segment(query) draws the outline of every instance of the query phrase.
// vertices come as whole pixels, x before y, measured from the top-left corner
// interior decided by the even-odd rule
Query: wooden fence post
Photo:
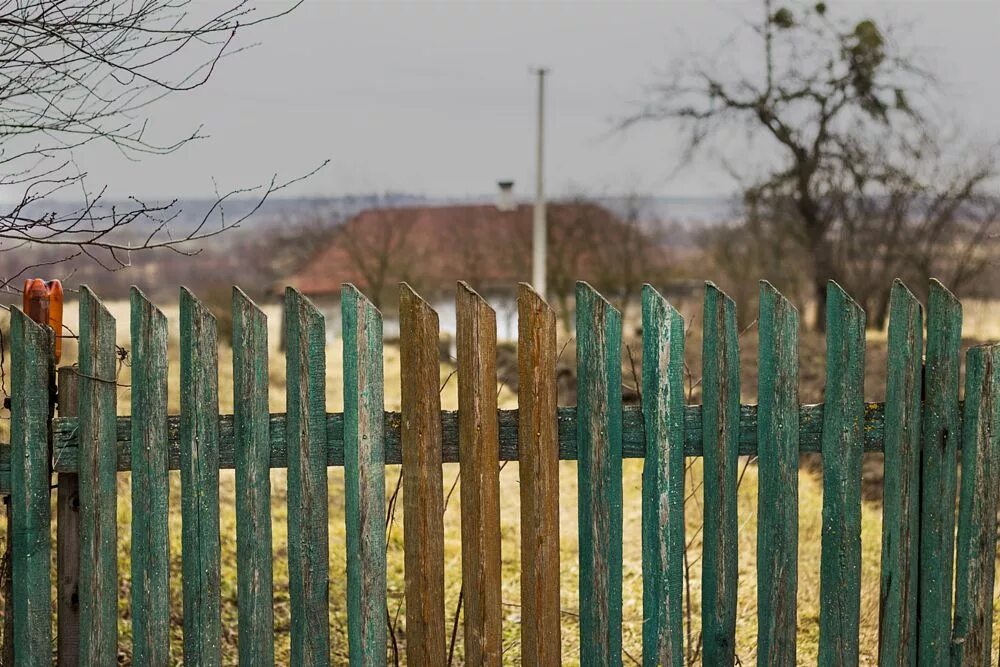
[[[828,284],[826,377],[821,450],[823,461],[823,528],[821,541],[820,592],[822,603],[820,613],[819,664],[841,667],[858,666],[861,589],[861,470],[864,441],[864,400],[865,315],[861,307],[838,285],[831,280]]]
[[[578,450],[578,503],[581,666],[622,665],[622,467],[621,314],[589,284],[578,282],[576,289],[576,318],[578,385],[577,426]]]
[[[521,660],[525,667],[558,665],[561,657],[559,517],[559,438],[557,416],[556,360],[556,320],[553,311],[529,285],[522,283],[519,288],[518,389],[518,457],[520,470],[522,598],[521,629],[522,633]]]
[[[798,347],[799,315],[789,301],[767,282],[761,282],[759,303],[758,438],[759,473],[757,556],[758,644],[757,665],[796,665],[796,616],[798,517],[799,419],[799,352]]]
[[[439,323],[437,313],[405,282],[400,288],[400,308],[401,408],[402,419],[401,432],[404,526],[405,597],[406,606],[407,662],[415,667],[436,667],[446,663],[444,616],[444,559],[441,402],[438,389],[440,380],[438,351]]]
[[[11,317],[12,361],[11,443],[11,465],[10,469],[12,606],[7,609],[13,617],[13,656],[17,665],[42,665],[51,663],[51,602],[49,590],[51,579],[50,550],[50,437],[52,371],[53,365],[51,331],[44,325],[34,324],[23,312],[14,310]]]
[[[463,590],[465,602],[465,659],[468,664],[500,666],[502,657],[501,556],[499,477],[499,438],[497,418],[496,314],[486,301],[465,282],[460,282],[456,300],[459,401],[459,439]]]
[[[739,351],[735,303],[713,284],[707,283],[705,291],[703,317],[702,391],[703,395],[702,416],[704,519],[702,587],[703,591],[702,625],[704,664],[734,664],[738,575],[737,545],[738,525],[737,509],[740,396]]]
[[[80,618],[79,589],[80,520],[79,479],[76,473],[60,472],[57,476],[57,661],[58,667],[76,667],[79,663],[79,622]],[[58,369],[58,407],[60,417],[77,417],[78,393],[78,375],[75,367],[65,366]]]
[[[683,562],[685,546],[684,528],[685,462],[683,443],[685,330],[682,316],[649,284],[643,286],[642,299],[643,352],[642,357],[642,408],[646,445],[642,484],[643,664],[648,666],[679,667],[684,664],[682,591],[684,582]]]

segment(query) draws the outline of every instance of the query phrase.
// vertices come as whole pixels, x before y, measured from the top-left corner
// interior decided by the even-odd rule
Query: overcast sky
[[[522,196],[530,194],[534,176],[535,82],[528,70],[538,64],[549,66],[546,179],[551,193],[641,191],[659,195],[710,195],[731,193],[734,183],[709,159],[677,171],[677,145],[668,126],[647,126],[623,135],[612,131],[614,122],[634,109],[645,88],[677,57],[695,50],[717,52],[746,16],[759,11],[759,3],[672,2],[626,3],[341,2],[309,0],[291,15],[255,29],[250,37],[261,45],[225,61],[205,88],[167,98],[151,110],[152,129],[166,139],[201,125],[210,137],[173,155],[130,164],[109,150],[91,150],[78,157],[94,183],[107,181],[114,196],[182,197],[212,194],[214,177],[223,189],[265,181],[275,171],[292,176],[330,158],[330,166],[289,193],[327,195],[391,190],[445,196],[491,193],[498,179],[511,178]],[[864,14],[909,25],[908,46],[917,48],[946,84],[944,105],[967,133],[1000,138],[1000,2],[829,2],[841,14],[858,17]]]

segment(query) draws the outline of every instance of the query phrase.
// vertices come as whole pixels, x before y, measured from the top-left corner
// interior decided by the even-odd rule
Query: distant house
[[[336,228],[329,239],[302,268],[285,281],[303,292],[326,312],[331,333],[339,331],[339,297],[342,283],[353,283],[384,312],[386,338],[399,334],[395,316],[399,283],[406,281],[430,302],[439,313],[442,334],[455,334],[454,294],[457,280],[464,280],[488,299],[497,312],[499,339],[516,339],[516,305],[514,298],[518,282],[531,280],[532,205],[505,203],[494,205],[472,205],[416,206],[365,210]],[[631,254],[617,257],[611,254],[628,234],[642,234],[600,205],[589,202],[551,202],[547,207],[548,235],[548,275],[550,300],[571,292],[576,279],[594,280],[596,284],[612,284]],[[640,255],[659,251],[644,239],[638,243]]]

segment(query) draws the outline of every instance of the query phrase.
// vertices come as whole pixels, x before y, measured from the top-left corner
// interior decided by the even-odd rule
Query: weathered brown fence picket
[[[557,389],[552,379],[556,372],[556,323],[554,314],[541,297],[525,283],[519,287],[518,392],[519,415],[517,433],[520,474],[521,523],[521,592],[522,596],[521,655],[523,664],[529,667],[556,664],[559,659],[561,646],[559,560],[559,435],[557,421]]]
[[[581,665],[615,665],[623,662],[623,512],[622,469],[623,458],[642,458],[642,664],[680,666],[697,653],[706,665],[732,664],[736,657],[738,499],[740,456],[757,456],[757,665],[796,665],[798,562],[798,457],[801,452],[821,452],[823,469],[822,552],[820,567],[819,664],[858,665],[861,586],[861,458],[864,451],[885,452],[885,473],[878,655],[882,665],[983,664],[992,660],[993,594],[1000,484],[1000,344],[975,347],[966,356],[964,404],[959,402],[961,303],[936,281],[930,284],[926,322],[921,304],[902,283],[891,286],[886,403],[864,402],[865,313],[837,284],[828,285],[825,403],[799,405],[799,314],[772,285],[760,284],[758,405],[740,405],[739,335],[734,302],[711,283],[705,287],[701,405],[685,405],[685,320],[653,287],[642,289],[641,405],[622,407],[622,315],[592,287],[580,282],[576,295],[577,407],[556,407],[556,316],[527,284],[519,287],[518,410],[497,410],[497,316],[483,298],[462,282],[456,292],[458,412],[441,411],[437,313],[408,285],[400,291],[401,413],[384,411],[382,314],[350,284],[341,292],[344,413],[326,412],[326,325],[319,309],[294,289],[285,293],[287,414],[269,414],[267,317],[241,290],[233,291],[234,415],[219,415],[217,324],[191,291],[180,291],[181,414],[167,415],[167,318],[136,289],[131,293],[131,416],[116,416],[115,320],[93,292],[81,289],[79,365],[60,372],[75,379],[76,400],[52,419],[52,333],[15,308],[12,317],[11,444],[0,448],[0,492],[11,496],[13,562],[13,643],[16,665],[52,663],[50,473],[67,476],[60,488],[59,568],[79,565],[80,643],[58,640],[59,664],[111,665],[118,661],[117,471],[132,472],[131,577],[131,654],[135,665],[222,664],[219,471],[236,471],[238,642],[241,665],[275,664],[270,470],[288,468],[288,579],[292,665],[331,664],[328,467],[344,465],[348,653],[352,665],[387,665],[391,639],[387,617],[386,464],[402,464],[407,664],[440,666],[447,663],[442,462],[460,463],[463,644],[467,664],[498,665],[505,661],[499,473],[503,461],[519,461],[521,516],[521,662],[529,666],[560,664],[563,612],[579,613]],[[702,456],[704,483],[700,653],[685,643],[685,460]],[[578,461],[579,603],[566,610],[560,589],[559,460]],[[181,472],[183,656],[170,656],[168,470]],[[79,478],[79,529],[62,502]],[[72,615],[65,586],[59,585],[58,609]]]

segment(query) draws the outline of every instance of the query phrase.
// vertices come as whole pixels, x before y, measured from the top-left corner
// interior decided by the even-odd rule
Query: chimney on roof
[[[496,205],[498,210],[503,211],[513,211],[517,209],[517,204],[514,198],[513,191],[514,181],[507,180],[498,182],[499,191]]]

